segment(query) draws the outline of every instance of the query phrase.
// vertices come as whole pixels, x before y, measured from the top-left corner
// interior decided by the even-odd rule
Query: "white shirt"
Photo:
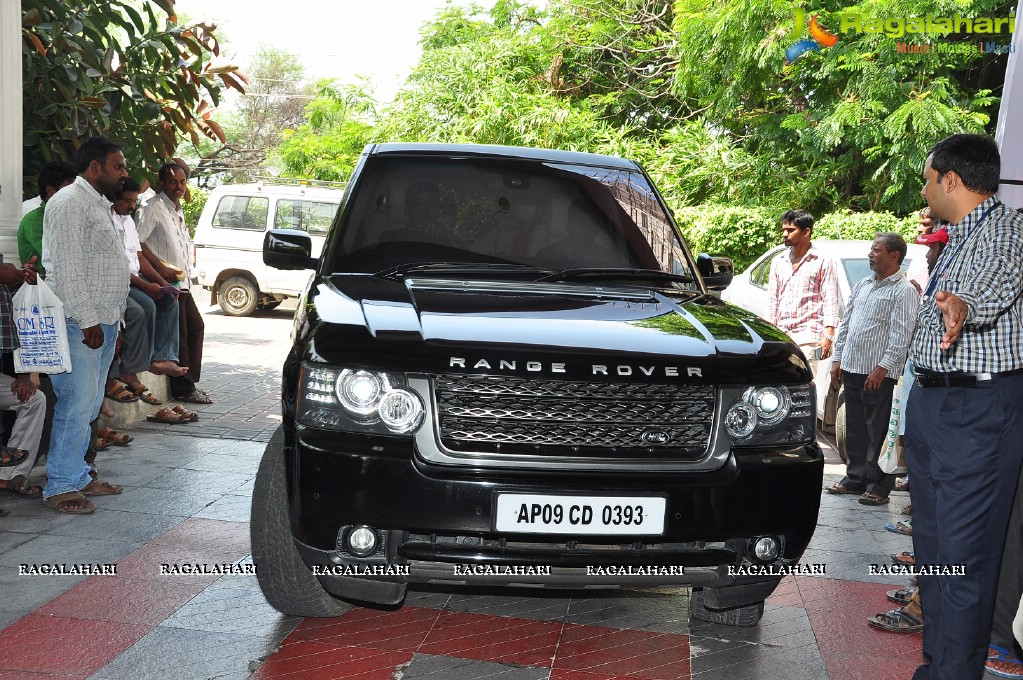
[[[186,273],[185,279],[180,284],[179,288],[186,290],[190,288],[192,257],[192,245],[182,212],[165,193],[161,192],[148,202],[142,209],[138,226],[138,235],[141,241],[159,258]]]
[[[141,245],[136,226],[131,216],[124,216],[113,213],[113,221],[123,229],[124,237],[124,248],[129,262],[131,276],[138,276],[140,272],[139,252],[141,251]]]

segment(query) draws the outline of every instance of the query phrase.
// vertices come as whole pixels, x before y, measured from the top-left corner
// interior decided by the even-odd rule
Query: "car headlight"
[[[816,420],[815,395],[811,385],[792,386],[750,386],[739,389],[739,397],[733,401],[726,411],[724,417],[725,430],[735,444],[780,444],[805,443],[813,441],[816,435]]]
[[[424,406],[419,396],[408,388],[403,374],[307,365],[303,365],[297,402],[297,420],[304,425],[329,429],[388,434],[407,434],[419,427],[423,420]]]

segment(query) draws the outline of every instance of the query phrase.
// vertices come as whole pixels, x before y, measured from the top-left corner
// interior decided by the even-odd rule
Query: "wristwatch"
[[[835,341],[835,337],[836,336],[832,335],[825,334],[821,337],[825,340],[831,341],[831,342]]]

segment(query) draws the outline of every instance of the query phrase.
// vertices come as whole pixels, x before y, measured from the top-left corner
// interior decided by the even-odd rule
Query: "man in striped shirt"
[[[815,368],[818,361],[831,355],[835,329],[838,324],[839,304],[838,284],[833,262],[813,247],[811,241],[814,219],[806,210],[787,210],[782,217],[783,244],[788,247],[772,261],[768,284],[768,309],[767,320],[788,334],[803,350],[808,359]]]
[[[895,475],[884,473],[877,464],[888,430],[894,387],[904,368],[919,302],[919,295],[900,268],[907,251],[905,240],[897,233],[881,233],[875,238],[868,256],[869,265],[874,274],[856,283],[851,292],[845,316],[838,330],[831,371],[831,385],[837,389],[840,382],[844,383],[847,451],[848,455],[847,474],[842,481],[829,487],[828,491],[835,494],[862,493],[859,502],[866,505],[886,505],[895,483]]]
[[[918,377],[907,401],[905,449],[912,485],[914,546],[918,565],[962,565],[964,576],[919,576],[923,608],[926,612],[923,642],[925,664],[918,669],[913,680],[971,680],[983,676],[1001,553],[1023,455],[1023,294],[1023,216],[994,197],[999,184],[1000,158],[996,142],[987,136],[958,134],[936,143],[925,161],[923,195],[936,218],[947,221],[949,240],[931,274],[919,310],[910,353]]]

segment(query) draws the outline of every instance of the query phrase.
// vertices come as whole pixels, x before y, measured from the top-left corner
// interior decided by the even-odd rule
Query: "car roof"
[[[874,240],[858,239],[822,239],[812,241],[812,246],[816,248],[829,257],[866,257]],[[926,252],[928,247],[911,242],[907,242],[908,251],[907,255],[918,256]],[[779,244],[767,252],[777,251],[782,246]]]
[[[640,167],[636,162],[619,157],[582,152],[494,145],[411,143],[383,143],[367,145],[363,153],[374,155],[435,155],[444,157],[473,156],[548,161],[605,167],[627,170],[636,170]]]
[[[339,202],[343,194],[343,187],[324,187],[298,183],[258,183],[227,184],[216,186],[210,194],[246,195],[255,196],[261,195],[276,196],[303,196],[314,198],[328,199]]]

